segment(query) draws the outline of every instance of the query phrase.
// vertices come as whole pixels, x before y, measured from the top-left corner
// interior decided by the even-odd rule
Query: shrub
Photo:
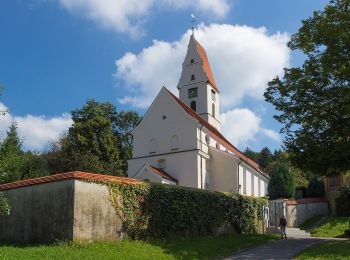
[[[340,187],[338,190],[337,196],[335,200],[336,206],[336,212],[338,216],[349,216],[350,218],[350,187]]]
[[[108,183],[111,201],[123,222],[125,233],[131,238],[160,237],[167,237],[181,235],[194,235],[215,234],[218,228],[225,223],[232,225],[238,233],[252,233],[258,231],[258,222],[262,217],[260,212],[261,206],[267,204],[267,200],[246,197],[236,194],[213,192],[188,188],[166,185],[145,183],[139,184]]]
[[[270,198],[273,199],[284,198],[288,199],[294,196],[295,190],[295,181],[293,175],[290,173],[287,165],[283,163],[277,162],[273,167],[270,173],[270,179],[268,187],[268,193]]]
[[[324,183],[317,178],[318,177],[313,177],[310,181],[307,187],[307,197],[323,197],[324,193]]]
[[[9,215],[10,213],[10,207],[8,201],[8,200],[2,192],[0,192],[0,215]]]

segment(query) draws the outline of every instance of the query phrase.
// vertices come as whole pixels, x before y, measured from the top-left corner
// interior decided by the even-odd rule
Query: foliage
[[[132,238],[155,237],[166,237],[180,235],[193,235],[214,234],[217,229],[224,223],[230,224],[235,228],[238,233],[250,233],[258,231],[257,221],[262,217],[260,214],[260,207],[266,204],[266,200],[246,197],[235,194],[227,194],[173,186],[147,183],[137,184],[114,183],[108,183],[111,200],[123,222],[125,231],[128,236]]]
[[[284,146],[290,154],[292,163],[305,171],[310,171],[315,174],[322,175],[330,175],[344,172],[349,170],[350,160],[350,87],[349,83],[350,77],[350,33],[349,29],[350,11],[350,5],[349,0],[332,0],[323,11],[315,11],[313,16],[302,22],[302,26],[297,33],[292,36],[289,46],[292,50],[301,50],[307,58],[301,67],[285,69],[283,80],[278,77],[269,82],[269,86],[264,94],[266,101],[274,105],[279,114],[273,117],[285,126],[280,131],[287,133],[284,142]]]
[[[276,236],[266,235],[250,234],[248,235],[212,236],[200,237],[180,238],[168,240],[153,240],[145,241],[125,240],[109,242],[95,242],[91,243],[75,242],[61,242],[51,245],[22,245],[0,244],[0,258],[3,259],[95,259],[165,259],[173,260],[178,259],[213,259],[219,256],[227,256],[237,251],[241,250],[272,241],[276,240]]]
[[[324,185],[323,181],[319,180],[319,178],[315,177],[313,177],[310,181],[307,187],[307,197],[323,197],[325,191],[324,186]]]
[[[264,169],[266,169],[269,164],[273,161],[273,156],[269,148],[265,147],[260,151],[260,157],[259,155],[258,161],[259,165]]]
[[[350,217],[350,187],[347,187],[343,186],[345,187],[340,187],[338,190],[337,196],[335,200],[336,206],[336,211],[338,216],[346,216]]]
[[[301,260],[305,259],[306,260],[327,260],[332,259],[343,260],[347,260],[349,259],[350,251],[350,240],[345,240],[347,241],[330,241],[323,243],[318,244],[311,247],[303,251],[297,256],[293,259]]]
[[[0,216],[3,215],[9,215],[11,210],[8,200],[5,195],[1,192],[0,193]]]
[[[19,180],[22,178],[22,172],[24,167],[26,163],[26,158],[25,158],[21,149],[22,142],[18,136],[17,127],[16,123],[12,123],[12,124],[7,132],[7,136],[5,138],[0,144],[0,183],[4,183]]]
[[[343,237],[344,235],[344,231],[348,228],[348,224],[349,218],[347,217],[328,217],[317,226],[311,230],[311,233],[313,237]]]
[[[274,166],[270,173],[270,180],[268,186],[268,194],[271,199],[285,198],[288,199],[294,196],[295,190],[295,182],[294,178],[290,173],[288,168],[287,165],[278,162]]]

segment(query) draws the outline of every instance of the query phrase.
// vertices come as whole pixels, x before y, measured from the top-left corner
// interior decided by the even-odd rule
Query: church
[[[221,134],[220,111],[220,92],[213,75],[205,50],[195,38],[193,30],[182,67],[182,72],[178,84],[179,98],[164,87],[161,89],[139,124],[133,131],[133,158],[128,161],[128,177],[155,182],[215,191],[232,192],[257,197],[262,197],[266,195],[269,176],[261,170],[258,164],[246,156],[233,145]]]

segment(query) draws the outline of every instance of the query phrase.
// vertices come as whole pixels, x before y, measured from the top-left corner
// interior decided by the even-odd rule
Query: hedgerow
[[[8,201],[8,200],[2,192],[0,192],[0,215],[9,215],[10,213],[10,207]]]
[[[343,186],[345,187],[340,187],[338,190],[337,196],[335,200],[336,204],[336,212],[338,216],[346,216],[350,217],[350,187],[349,187]]]
[[[144,183],[136,184],[129,184],[113,182],[107,184],[109,189],[110,197],[112,203],[123,222],[123,227],[126,234],[131,238],[160,237],[166,237],[180,235],[193,235],[214,234],[220,226],[226,223],[234,227],[237,233],[253,233],[259,231],[259,222],[262,218],[261,213],[261,206],[266,205],[267,200],[242,196],[237,194],[214,192],[168,185]]]

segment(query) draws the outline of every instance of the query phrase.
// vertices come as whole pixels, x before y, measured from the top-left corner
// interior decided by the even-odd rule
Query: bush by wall
[[[159,237],[166,237],[180,235],[195,235],[212,234],[216,232],[218,228],[225,223],[233,226],[238,233],[250,233],[257,232],[259,227],[258,223],[262,217],[260,212],[261,206],[266,205],[267,201],[262,199],[240,196],[242,195],[206,191],[167,185],[145,183],[139,184],[108,183],[111,200],[123,222],[125,231],[128,236],[132,238]]]
[[[323,197],[324,195],[325,190],[324,189],[324,183],[316,177],[313,177],[310,181],[307,187],[307,192],[306,190],[307,197]]]
[[[8,200],[2,192],[0,192],[0,215],[9,215],[10,213],[10,207],[8,201]]]
[[[340,187],[338,190],[337,196],[335,200],[336,206],[336,212],[338,216],[349,216],[350,218],[350,187]]]

